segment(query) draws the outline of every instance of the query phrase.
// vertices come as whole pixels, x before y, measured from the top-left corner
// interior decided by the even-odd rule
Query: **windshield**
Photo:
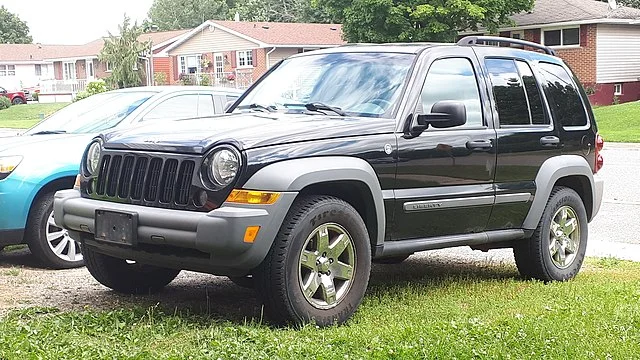
[[[29,135],[47,133],[74,133],[78,134],[87,133],[93,133],[114,127],[148,99],[156,93],[154,92],[142,91],[140,92],[110,92],[98,94],[89,97],[72,104],[56,112],[49,117],[27,131],[24,135]]]
[[[326,54],[309,55],[287,59],[267,77],[260,82],[243,100],[234,111],[252,111],[317,112],[343,115],[391,118],[415,55],[394,53],[333,53]]]

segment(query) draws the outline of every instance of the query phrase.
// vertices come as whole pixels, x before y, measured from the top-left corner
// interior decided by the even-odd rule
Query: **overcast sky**
[[[117,33],[117,27],[122,21],[125,13],[140,24],[146,17],[153,0],[4,0],[0,0],[0,5],[4,5],[9,11],[19,16],[21,20],[26,21],[29,27],[34,43],[53,44],[83,44],[107,35],[107,32]]]

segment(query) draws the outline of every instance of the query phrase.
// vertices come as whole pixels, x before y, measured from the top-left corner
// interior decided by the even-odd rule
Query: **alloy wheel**
[[[79,243],[78,243],[69,236],[68,231],[57,226],[54,221],[53,211],[51,211],[47,221],[45,235],[48,246],[55,256],[65,261],[74,262],[82,261],[83,257]]]
[[[549,250],[552,262],[560,269],[568,268],[574,261],[580,245],[580,226],[579,219],[574,209],[569,206],[563,206],[557,210],[552,219],[550,230],[550,235]]]

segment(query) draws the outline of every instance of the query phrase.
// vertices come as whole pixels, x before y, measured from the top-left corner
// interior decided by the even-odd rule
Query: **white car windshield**
[[[94,95],[69,105],[53,114],[24,133],[26,135],[57,133],[94,133],[114,127],[127,117],[127,116],[156,93],[147,91],[142,91],[138,92],[109,92]]]
[[[393,116],[396,105],[415,55],[398,53],[354,53],[311,54],[288,59],[265,78],[247,95],[234,111],[271,111],[325,113],[353,116],[389,118]]]

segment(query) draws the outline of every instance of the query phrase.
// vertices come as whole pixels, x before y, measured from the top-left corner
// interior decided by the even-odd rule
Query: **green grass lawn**
[[[162,304],[151,308],[124,309],[121,301],[110,311],[60,312],[54,309],[35,309],[14,311],[0,321],[0,359],[62,359],[126,358],[131,359],[277,359],[281,358],[300,359],[484,359],[636,359],[640,353],[640,264],[609,259],[596,260],[590,259],[574,282],[548,284],[518,279],[513,266],[468,266],[462,270],[454,267],[415,270],[399,275],[386,276],[382,273],[375,276],[361,308],[346,326],[324,329],[309,325],[300,329],[272,328],[261,323],[259,315],[229,313],[212,316],[184,312],[179,308],[162,309]]]
[[[594,109],[599,132],[603,137],[606,142],[640,142],[640,101],[622,104],[600,107]]]
[[[9,128],[24,129],[32,126],[41,120],[41,116],[45,117],[66,106],[69,103],[53,103],[49,104],[29,103],[30,104],[13,106],[7,109],[0,110],[0,128]]]

